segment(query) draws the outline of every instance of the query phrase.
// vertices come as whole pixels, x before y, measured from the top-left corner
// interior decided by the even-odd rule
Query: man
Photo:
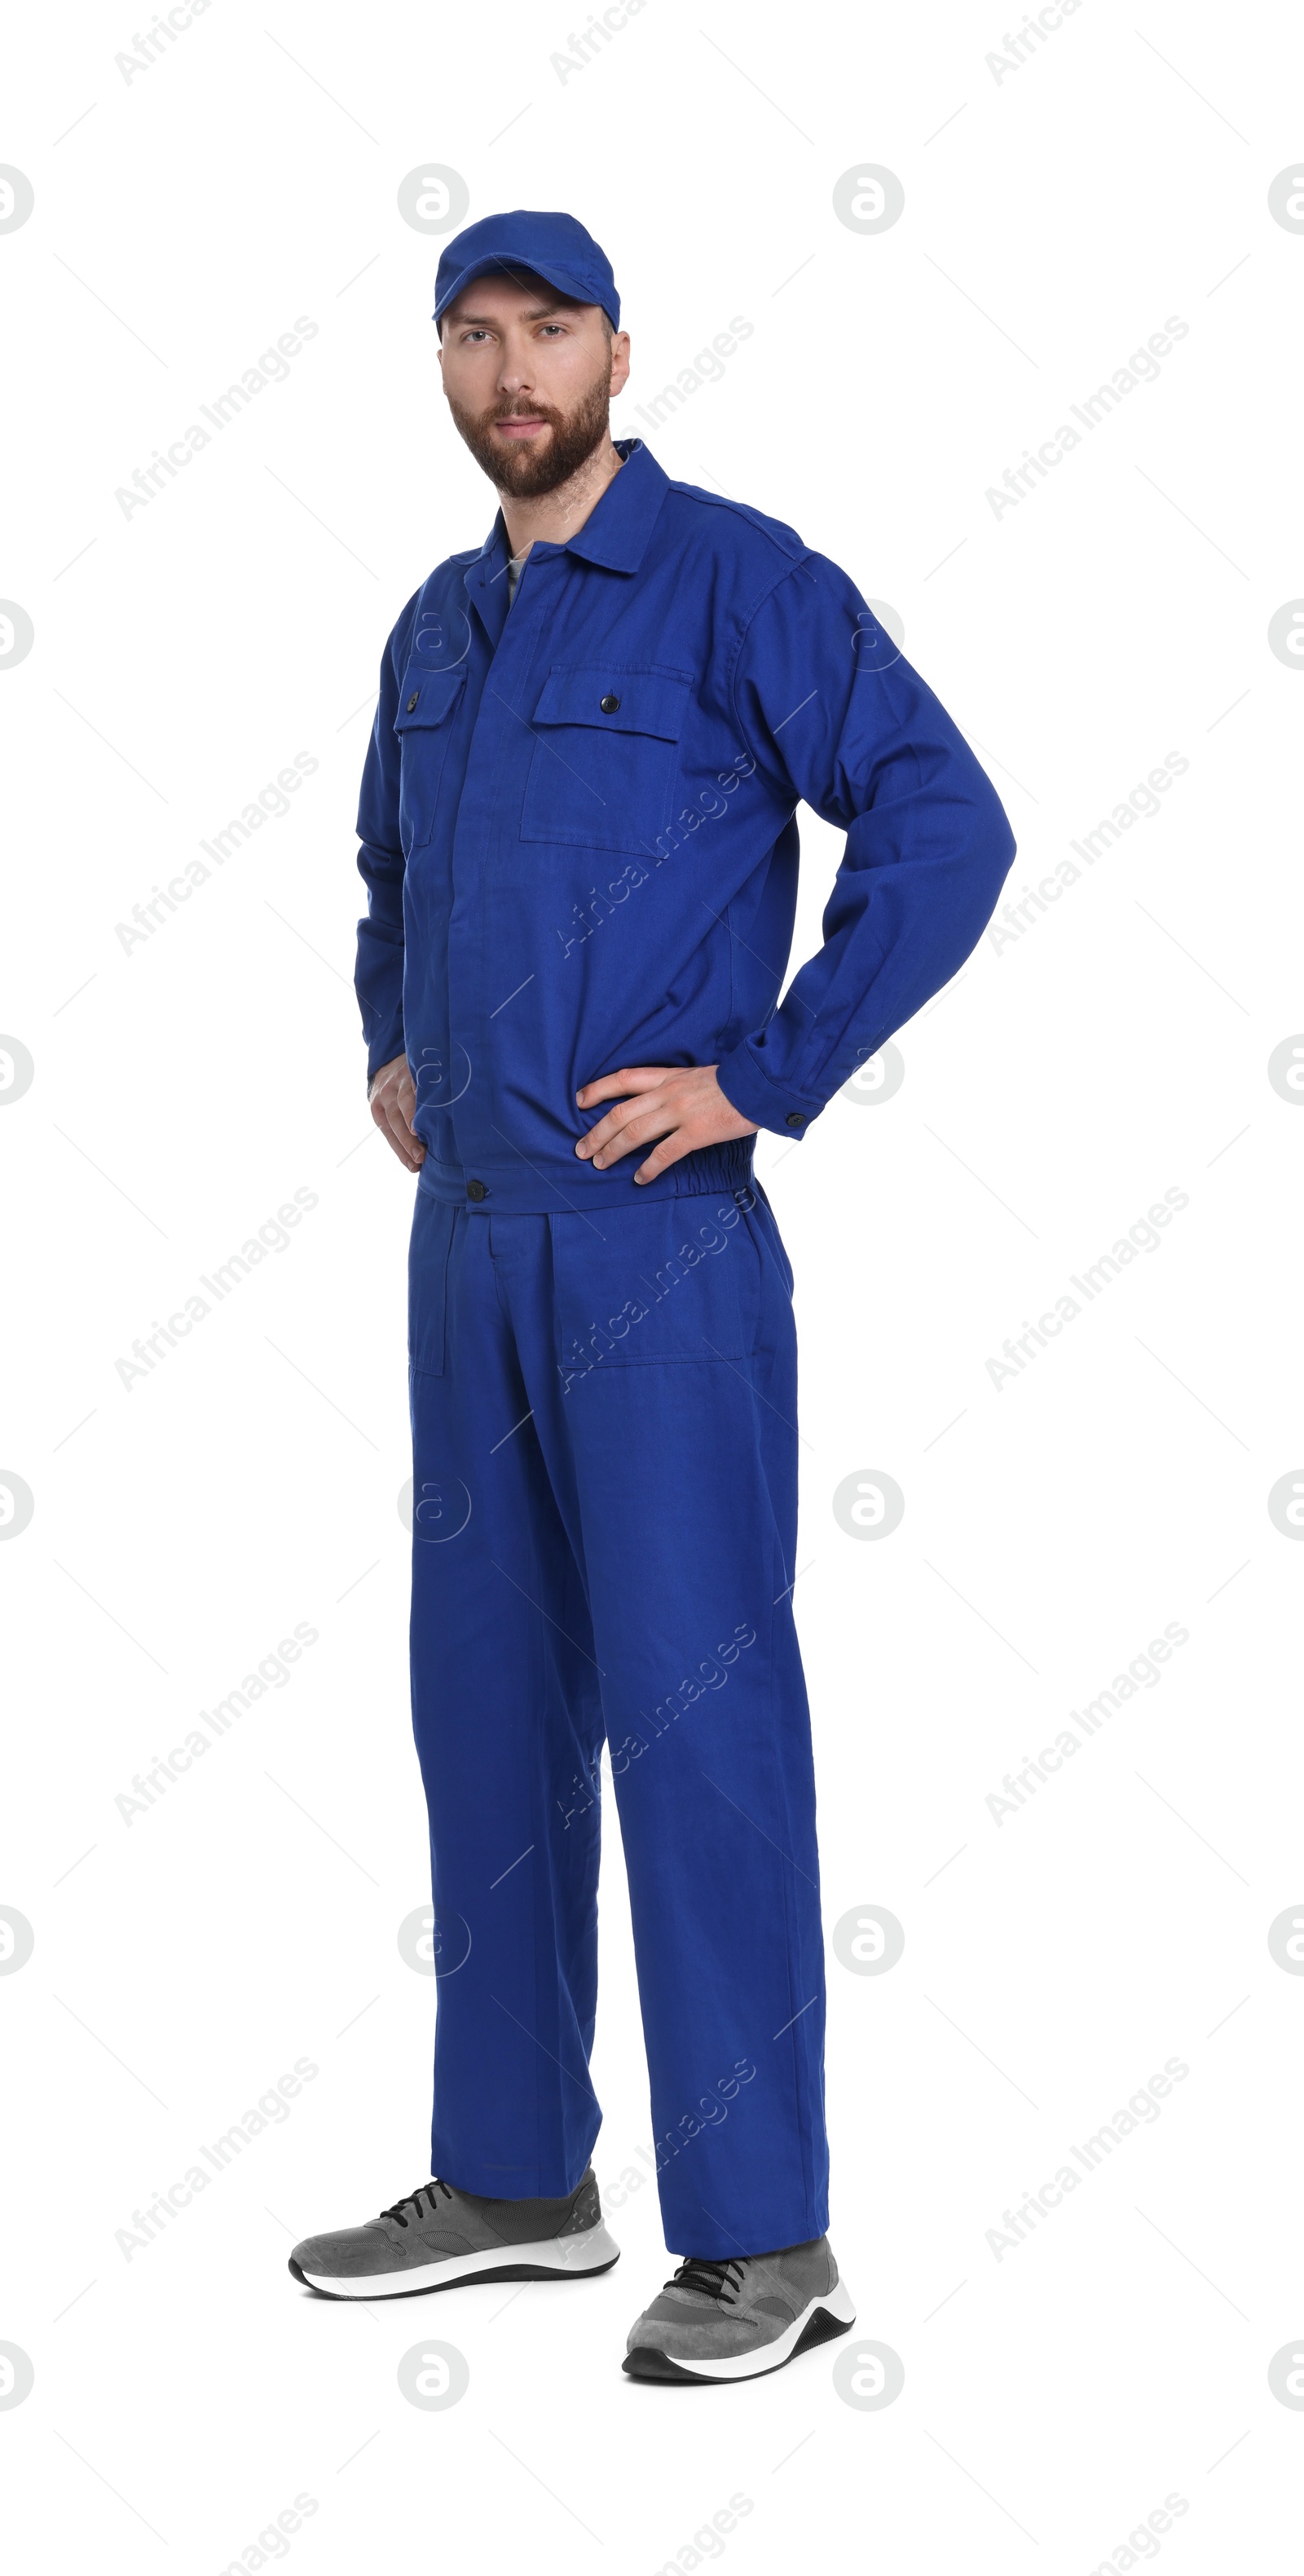
[[[600,1750],[607,1743],[627,1865],[663,2222],[681,2267],[631,2331],[624,2368],[636,2378],[730,2380],[772,2370],[855,2317],[828,2244],[821,1935],[809,1718],[795,1629],[796,1385],[790,1266],[751,1160],[758,1128],[797,1141],[840,1087],[958,969],[990,917],[1014,850],[999,801],[947,715],[883,634],[851,580],[778,521],[666,477],[640,440],[611,441],[608,403],[627,381],[630,350],[607,257],[571,216],[517,211],[472,224],[444,250],[435,290],[444,394],[501,507],[484,546],[443,563],[406,606],[387,647],[358,823],[369,902],[357,964],[374,1118],[417,1185],[409,1280],[414,1502],[411,1662],[414,1728],[430,1815],[438,2002],[430,2181],[365,2226],[306,2240],[290,2269],[319,2292],[368,2298],[466,2282],[599,2272],[616,2260],[589,2161],[601,2117],[587,2071],[595,2026]],[[819,952],[780,999],[792,936],[801,798],[848,834]]]

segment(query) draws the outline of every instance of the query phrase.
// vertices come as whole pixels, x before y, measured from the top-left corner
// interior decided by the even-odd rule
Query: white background
[[[258,2568],[257,2536],[301,2492],[317,2504],[288,2547],[297,2566],[693,2567],[693,2536],[737,2493],[752,2507],[718,2548],[748,2568],[1127,2568],[1126,2534],[1180,2495],[1161,2553],[1187,2572],[1280,2558],[1304,2421],[1269,2390],[1269,2361],[1304,2330],[1298,2210],[1302,1983],[1269,1954],[1268,1925],[1300,1902],[1297,1595],[1304,1554],[1268,1517],[1268,1491],[1300,1463],[1297,1177],[1304,1118],[1267,1080],[1269,1052],[1302,1026],[1295,746],[1304,679],[1268,649],[1269,617],[1304,589],[1298,515],[1300,237],[1271,219],[1267,189],[1300,146],[1298,30],[1284,11],[1087,0],[999,82],[1000,19],[976,4],[866,12],[651,1],[565,81],[549,60],[572,32],[544,9],[211,3],[145,73],[121,76],[133,26],[106,6],[28,12],[11,28],[5,158],[32,180],[35,212],[0,243],[12,459],[0,590],[34,621],[33,649],[0,679],[13,802],[3,1028],[31,1051],[36,1078],[0,1119],[10,1240],[6,1466],[36,1497],[32,1523],[0,1551],[14,1681],[1,1897],[35,1928],[31,1962],[0,1982],[10,2076],[2,2338],[31,2356],[36,2384],[0,2430],[22,2568]],[[879,1107],[836,1101],[799,1147],[762,1137],[758,1161],[794,1260],[805,1377],[800,1622],[814,1703],[827,1926],[872,1903],[904,1923],[905,1955],[882,1977],[829,1965],[833,2241],[868,2335],[901,2355],[904,2392],[881,2412],[838,2395],[835,2345],[745,2389],[666,2391],[621,2377],[625,2331],[668,2269],[650,2183],[612,2218],[624,2259],[603,2281],[357,2309],[308,2301],[284,2271],[294,2237],[366,2217],[423,2175],[434,1987],[399,1956],[397,1925],[429,1896],[425,1824],[406,1703],[404,1252],[412,1185],[369,1127],[351,975],[356,793],[380,648],[399,606],[439,557],[482,538],[494,501],[443,410],[429,313],[439,244],[400,219],[395,196],[424,153],[464,175],[472,218],[514,204],[572,208],[612,255],[635,353],[617,430],[737,314],[754,335],[650,442],[665,468],[780,515],[903,617],[908,652],[986,759],[1019,834],[1014,899],[1172,751],[1190,764],[1167,797],[1014,942],[981,945],[952,989],[899,1038],[907,1078]],[[614,1814],[604,1872],[598,2175],[609,2185],[647,2139],[649,2117]],[[320,1640],[204,1761],[128,1825],[114,1800],[300,1621]],[[114,2236],[301,2056],[319,2068],[288,2115],[128,2262]],[[291,1240],[129,1391],[114,1364],[299,1187],[318,1198]],[[291,808],[129,952],[114,930],[300,750],[319,762]],[[279,382],[130,518],[113,495],[303,314],[319,329]],[[1189,325],[1161,371],[999,519],[984,494],[1174,314]],[[1190,2069],[1151,2121],[999,2261],[986,2235],[1172,2056]],[[1059,1774],[997,1823],[987,1797],[1172,1621],[1190,1640]],[[985,1365],[1169,1188],[1190,1199],[1162,1237],[999,1391]],[[470,2390],[451,2412],[421,2413],[399,2392],[399,2357],[433,2335],[465,2355]],[[832,189],[860,155],[899,174],[906,212],[877,237],[838,221]],[[830,1497],[859,1469],[895,1477],[906,1516],[876,1544],[843,1533]],[[838,839],[806,816],[798,958],[816,943]]]

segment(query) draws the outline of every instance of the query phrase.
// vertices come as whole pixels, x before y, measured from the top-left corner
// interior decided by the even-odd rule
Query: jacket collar
[[[615,445],[623,464],[582,526],[563,548],[583,560],[613,571],[633,573],[643,558],[670,481],[640,438],[616,440]],[[479,553],[465,576],[468,590],[474,578],[477,587],[505,572],[510,550],[500,509]]]
[[[668,487],[668,478],[641,439],[635,438],[614,442],[624,463],[587,520],[567,545],[568,551],[584,560],[612,570],[632,573],[640,565]]]

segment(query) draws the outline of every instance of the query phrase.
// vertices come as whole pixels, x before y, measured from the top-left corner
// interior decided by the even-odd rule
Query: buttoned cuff
[[[717,1080],[725,1096],[741,1116],[768,1130],[794,1140],[802,1137],[822,1104],[815,1106],[789,1091],[776,1087],[760,1069],[746,1041],[717,1064]]]

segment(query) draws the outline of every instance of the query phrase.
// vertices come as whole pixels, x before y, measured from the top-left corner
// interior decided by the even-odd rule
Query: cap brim
[[[594,294],[590,284],[558,266],[503,252],[471,262],[436,302],[432,317],[438,323],[449,306],[479,277],[494,274],[538,277],[571,300],[582,305],[596,304],[605,311],[601,297]]]

